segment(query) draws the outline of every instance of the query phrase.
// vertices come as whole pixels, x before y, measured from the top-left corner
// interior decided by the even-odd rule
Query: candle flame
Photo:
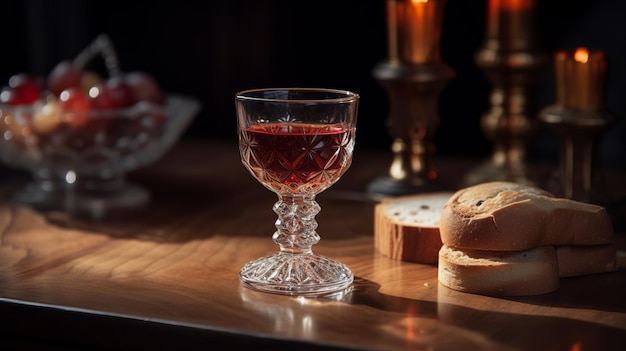
[[[574,55],[574,59],[576,62],[583,63],[587,63],[589,58],[589,53],[587,49],[585,48],[577,48],[575,51]]]
[[[532,9],[535,5],[535,0],[491,0],[489,3],[489,7],[492,12],[502,10],[515,11],[528,10]]]

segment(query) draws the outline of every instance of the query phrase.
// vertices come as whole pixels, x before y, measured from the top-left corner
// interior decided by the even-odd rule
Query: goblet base
[[[87,218],[96,220],[124,214],[141,208],[148,204],[151,195],[148,190],[138,185],[127,183],[113,189],[72,189],[56,186],[50,186],[46,183],[34,181],[28,184],[12,196],[15,201],[45,211],[64,211],[74,216]]]
[[[287,295],[308,296],[315,296],[335,293],[349,288],[353,282],[354,276],[348,267],[341,263],[325,257],[311,253],[291,253],[279,252],[279,253],[260,258],[245,265],[240,272],[240,280],[243,286],[264,292]]]

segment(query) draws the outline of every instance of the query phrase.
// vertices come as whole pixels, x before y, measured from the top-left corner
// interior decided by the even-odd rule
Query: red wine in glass
[[[340,178],[351,164],[354,141],[354,128],[345,127],[340,124],[325,125],[321,124],[300,124],[280,123],[259,123],[241,129],[242,147],[242,160],[244,164],[259,181],[271,190],[280,193],[317,193],[326,189]]]

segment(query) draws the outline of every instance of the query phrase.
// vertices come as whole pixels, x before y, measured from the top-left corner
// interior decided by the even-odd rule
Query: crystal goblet
[[[302,88],[281,89],[257,89],[236,93],[236,108],[238,124],[239,147],[242,163],[259,182],[279,196],[272,209],[279,216],[275,223],[277,229],[272,238],[280,248],[279,252],[247,263],[240,271],[240,281],[246,287],[267,292],[290,295],[319,295],[340,291],[352,286],[353,274],[346,265],[313,252],[311,247],[319,242],[320,237],[316,231],[318,224],[314,218],[321,208],[315,200],[315,196],[339,180],[351,164],[354,146],[359,95],[349,91],[326,89]]]

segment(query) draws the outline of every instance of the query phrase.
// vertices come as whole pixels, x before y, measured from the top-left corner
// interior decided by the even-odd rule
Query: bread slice
[[[528,296],[548,293],[558,290],[560,281],[557,255],[554,246],[544,246],[522,251],[493,251],[459,250],[449,247],[444,244],[439,252],[438,279],[441,284],[455,290],[471,293],[492,296]]]
[[[444,205],[452,196],[452,192],[434,192],[386,198],[375,206],[374,217],[374,242],[376,250],[393,259],[426,264],[437,264],[439,251],[442,245],[439,228],[439,218]]]
[[[618,263],[617,250],[615,246],[610,244],[604,245],[557,246],[556,251],[559,267],[559,273],[560,277],[568,277],[617,271],[619,266]]]
[[[461,249],[504,251],[519,251],[549,245],[601,245],[610,243],[613,236],[613,227],[605,208],[600,206],[556,197],[540,189],[531,186],[508,182],[487,182],[458,190],[445,205],[442,211],[440,221],[440,232],[443,244]]]
[[[493,251],[461,250],[443,245],[439,253],[438,280],[444,285],[455,290],[493,296],[516,296],[535,295],[552,292],[558,289],[560,278],[612,272],[618,269],[617,251],[615,245],[607,245],[573,246],[544,246],[533,249],[520,251]]]

